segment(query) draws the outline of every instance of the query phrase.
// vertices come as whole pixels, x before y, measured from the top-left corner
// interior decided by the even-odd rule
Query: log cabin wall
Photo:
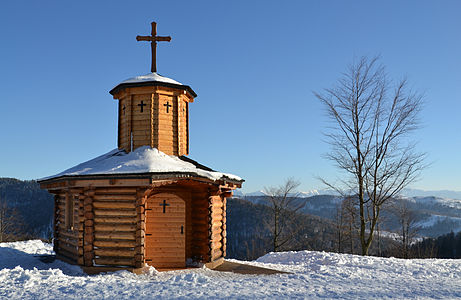
[[[191,216],[191,235],[189,255],[188,257],[195,261],[203,262],[205,263],[210,261],[209,234],[209,224],[210,220],[209,207],[209,191],[206,189],[197,189],[192,194],[191,205],[192,209]]]
[[[132,87],[125,90],[114,95],[114,99],[119,99],[119,104],[118,147],[128,152],[142,146],[148,146],[156,148],[165,153],[171,155],[188,155],[189,144],[188,103],[194,100],[182,90],[163,87]]]
[[[214,261],[224,256],[224,245],[225,231],[223,227],[224,225],[224,219],[225,203],[224,198],[218,195],[210,196],[210,210],[209,208],[210,218],[209,228],[210,236],[209,240],[210,246],[210,251],[211,261]]]
[[[74,181],[67,181],[52,183],[47,186],[55,195],[55,250],[58,256],[70,262],[89,267],[99,266],[112,267],[143,267],[153,257],[167,257],[173,248],[179,249],[181,245],[163,241],[147,241],[148,225],[149,220],[146,208],[162,209],[161,202],[147,202],[158,194],[161,201],[167,200],[168,204],[173,204],[174,196],[180,197],[183,202],[185,226],[184,231],[184,240],[181,244],[184,262],[180,264],[185,266],[186,261],[209,263],[226,256],[226,197],[230,192],[223,193],[220,186],[193,180],[167,181],[167,185],[161,181],[150,181],[146,179],[103,179],[97,180],[81,179]],[[167,220],[154,221],[157,233],[171,227],[178,232],[177,220]],[[153,267],[168,267],[165,263]],[[169,216],[160,215],[164,218]]]
[[[83,252],[81,238],[83,235],[83,212],[81,203],[82,203],[79,192],[72,191],[65,189],[55,194],[55,207],[54,234],[55,238],[54,243],[54,250],[56,254],[71,262],[75,263],[79,262],[78,258],[82,256]]]
[[[136,266],[136,237],[138,222],[137,211],[136,207],[138,194],[141,193],[135,188],[96,188],[94,191],[93,203],[94,213],[94,242],[93,246],[94,252],[94,265],[117,266]]]

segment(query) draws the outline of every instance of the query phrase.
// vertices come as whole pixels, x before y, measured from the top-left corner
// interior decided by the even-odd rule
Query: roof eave
[[[111,90],[108,92],[112,95],[114,95],[120,91],[126,88],[134,87],[155,86],[161,86],[178,89],[184,90],[191,94],[193,98],[197,97],[197,94],[193,91],[191,87],[186,85],[176,84],[164,82],[156,81],[143,81],[141,82],[125,83],[121,83],[119,84]]]
[[[83,179],[87,180],[98,179],[143,179],[150,178],[154,180],[158,179],[179,178],[199,178],[206,179],[212,181],[213,180],[205,176],[201,176],[193,172],[157,172],[155,173],[151,172],[146,173],[135,173],[113,174],[102,174],[80,175],[66,175],[60,176],[39,180],[36,181],[39,183],[50,183],[63,180],[74,180]],[[236,184],[242,184],[245,180],[238,180],[228,177],[224,175],[215,182],[224,181],[230,182]]]

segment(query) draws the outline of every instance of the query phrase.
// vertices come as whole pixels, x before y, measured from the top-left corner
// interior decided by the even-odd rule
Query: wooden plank
[[[94,202],[95,201],[107,200],[117,202],[117,200],[126,201],[135,201],[136,199],[136,195],[134,194],[129,193],[121,194],[115,194],[113,193],[118,193],[118,191],[113,191],[112,189],[112,193],[103,193],[105,194],[99,193],[95,194],[94,198]]]
[[[96,239],[94,242],[94,246],[97,247],[129,247],[134,248],[136,245],[135,241],[131,240],[100,240]]]
[[[185,256],[178,253],[163,253],[159,256],[151,256],[147,248],[146,250],[146,254],[145,259],[154,262],[165,262],[163,263],[169,262],[173,263],[178,262],[182,262],[184,265],[185,263]]]
[[[183,240],[175,239],[176,238],[168,239],[170,240],[155,238],[157,239],[148,239],[145,243],[145,247],[168,247],[172,245],[175,246],[181,246],[181,248],[185,244]]]
[[[95,209],[94,212],[96,216],[96,217],[101,216],[121,217],[126,216],[136,217],[137,214],[135,210],[119,210],[99,209]]]
[[[146,225],[146,233],[151,234],[153,235],[151,236],[155,236],[155,234],[160,233],[158,234],[165,233],[170,233],[174,234],[175,233],[180,234],[180,226],[170,227],[157,227],[151,226],[148,222]]]
[[[96,233],[97,232],[100,231],[111,231],[116,232],[133,231],[133,233],[136,229],[136,224],[96,224],[94,225]]]
[[[108,249],[100,248],[94,250],[96,256],[99,256],[100,258],[107,257],[130,257],[128,258],[134,257],[135,251],[133,250],[128,250],[112,249]]]
[[[126,217],[114,217],[100,216],[96,216],[93,220],[97,223],[108,223],[127,224],[136,224],[137,221],[135,217],[130,216]]]
[[[108,257],[101,258],[97,258],[97,257],[93,259],[97,265],[102,265],[121,266],[134,266],[134,259],[120,258],[115,257],[113,258],[106,258]]]
[[[93,203],[93,207],[96,209],[106,208],[109,209],[117,209],[124,208],[128,209],[132,208],[133,209],[135,208],[135,204],[134,201],[128,202],[110,202],[106,201],[102,202],[100,201],[96,201],[94,202]]]
[[[160,213],[157,215],[155,215],[155,218],[161,220],[170,220],[168,219],[176,220],[183,216],[184,215],[180,212],[173,212],[169,211],[168,214],[163,214],[161,208],[158,209],[154,211],[148,210],[146,211],[146,215],[150,216],[151,218],[155,211],[156,212]]]
[[[156,268],[181,268],[185,267],[185,263],[181,262],[157,262],[159,261],[154,262],[150,261],[146,261],[147,264],[152,266]]]
[[[135,240],[135,233],[119,232],[100,232],[96,231],[95,234],[94,233],[96,239],[108,239],[127,240]]]

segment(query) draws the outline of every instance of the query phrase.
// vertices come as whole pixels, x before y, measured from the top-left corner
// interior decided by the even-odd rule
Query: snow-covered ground
[[[57,260],[48,264],[42,262],[34,255],[43,254],[52,254],[52,246],[36,240],[14,243],[0,243],[0,299],[150,299],[154,298],[171,299],[215,299],[219,298],[234,299],[251,299],[255,298],[278,299],[291,298],[326,299],[384,299],[388,298],[409,299],[415,298],[419,299],[438,298],[453,299],[461,297],[461,260],[440,260],[436,259],[416,260],[406,260],[390,258],[363,257],[351,255],[308,251],[273,253],[268,254],[254,262],[240,262],[289,272],[293,274],[261,275],[244,275],[214,271],[203,268],[158,273],[152,267],[146,274],[136,275],[125,271],[89,276],[82,273],[79,267],[69,265]]]

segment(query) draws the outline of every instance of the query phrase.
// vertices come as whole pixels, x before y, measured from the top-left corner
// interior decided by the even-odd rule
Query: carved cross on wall
[[[140,104],[137,105],[141,107],[141,112],[143,112],[143,107],[147,105],[142,102],[144,101],[141,101]]]
[[[165,199],[164,201],[163,199],[163,203],[162,203],[158,205],[163,206],[163,213],[166,213],[166,206],[170,206],[170,204],[167,204]]]
[[[136,38],[137,41],[150,41],[151,43],[152,59],[151,72],[157,72],[156,65],[156,53],[157,41],[165,41],[170,42],[172,37],[168,36],[157,36],[157,28],[156,30],[157,25],[155,21],[151,23],[152,29],[151,36],[139,36],[139,34]]]
[[[166,112],[169,113],[169,108],[173,106],[169,104],[169,101],[167,101],[166,104],[162,105],[166,107]]]

